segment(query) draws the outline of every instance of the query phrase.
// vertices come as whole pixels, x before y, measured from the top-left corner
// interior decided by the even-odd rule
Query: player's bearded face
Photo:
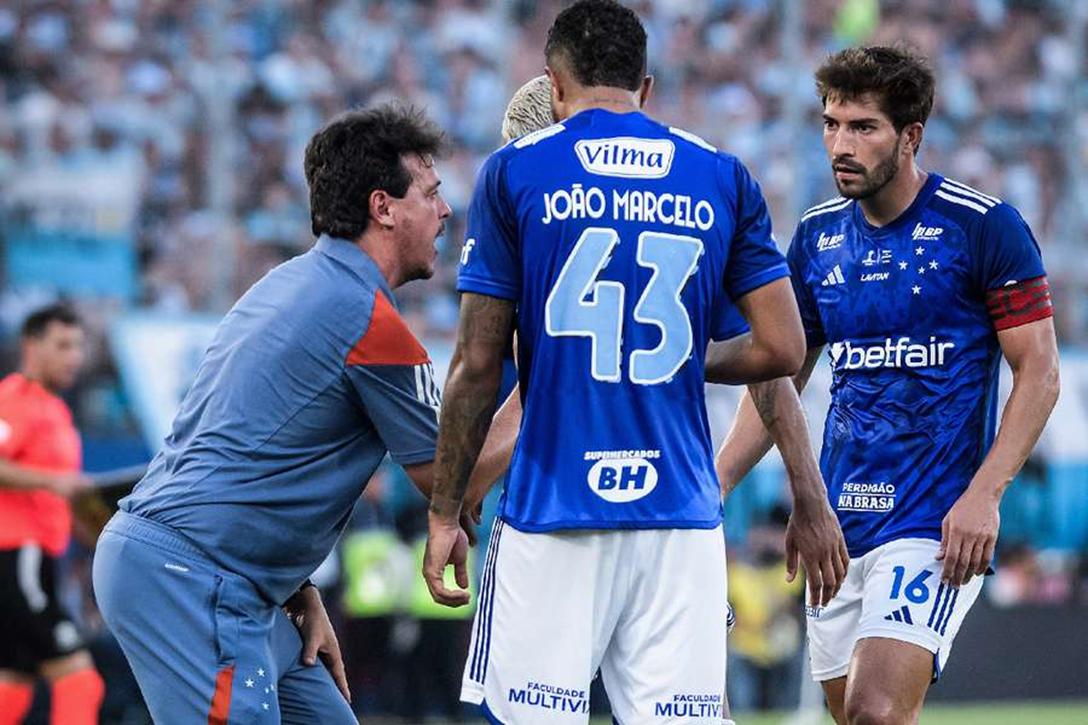
[[[833,174],[839,193],[846,198],[865,199],[876,194],[895,177],[899,170],[902,137],[873,98],[863,97],[857,100],[828,99],[824,113],[824,143],[831,161]]]
[[[900,144],[898,138],[892,148],[871,167],[867,168],[853,159],[841,159],[832,163],[837,188],[842,196],[853,199],[864,199],[877,194],[899,171]]]

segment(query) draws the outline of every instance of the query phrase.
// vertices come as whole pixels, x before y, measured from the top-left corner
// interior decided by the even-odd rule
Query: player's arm
[[[799,399],[823,350],[822,345],[808,349],[800,371],[791,378],[784,377],[769,381],[749,385],[739,404],[730,429],[717,455],[715,462],[723,497],[727,497],[774,445],[778,445],[793,481],[790,463],[802,463],[796,467],[796,471],[812,470],[815,460],[809,440],[803,411]],[[825,489],[820,495],[826,496]]]
[[[510,466],[521,423],[522,409],[519,391],[516,386],[494,415],[478,458],[470,476],[465,498],[466,507],[474,511],[480,504],[493,484],[500,479]]]
[[[724,494],[730,492],[774,444],[779,448],[786,469],[793,506],[786,533],[787,581],[794,581],[799,562],[805,569],[810,601],[823,606],[836,595],[846,575],[849,558],[840,526],[827,500],[827,493],[810,441],[807,424],[799,396],[809,378],[822,349],[818,347],[810,348],[800,371],[792,378],[783,378],[750,385],[740,404],[731,429],[717,456],[716,465]]]
[[[423,573],[432,595],[437,602],[457,607],[468,602],[468,575],[465,563],[466,550],[458,523],[470,477],[491,423],[502,379],[503,357],[510,344],[514,326],[515,302],[472,292],[462,296],[458,336],[443,396],[435,465],[434,485],[429,512],[429,535]],[[452,563],[455,567],[456,581],[461,590],[449,590],[444,583],[443,576],[446,566]]]
[[[1004,492],[1020,470],[1036,443],[1058,398],[1060,387],[1059,358],[1053,319],[1049,317],[997,332],[998,340],[1013,375],[1012,391],[1003,411],[995,442],[964,493],[948,513],[942,524],[942,545],[938,558],[944,561],[942,577],[953,586],[960,586],[974,575],[984,575],[992,559],[999,529],[999,505]]]
[[[88,478],[79,472],[65,473],[50,472],[18,465],[8,460],[0,459],[0,488],[4,488],[20,490],[42,490],[51,492],[61,496],[68,497],[88,488],[91,484]]]
[[[782,277],[747,293],[735,303],[751,328],[750,332],[725,341],[711,343],[707,349],[705,378],[708,382],[727,384],[747,384],[796,374],[801,368],[804,358],[804,335],[795,299],[788,278]]]

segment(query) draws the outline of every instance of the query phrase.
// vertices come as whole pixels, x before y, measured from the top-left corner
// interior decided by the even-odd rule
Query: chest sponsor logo
[[[817,251],[821,252],[833,250],[842,246],[845,238],[845,234],[829,235],[821,233],[817,241]]]
[[[13,431],[12,426],[6,421],[0,418],[0,445],[5,443],[11,438]]]
[[[650,494],[656,487],[658,480],[658,471],[650,459],[660,457],[660,451],[619,451],[615,452],[586,452],[586,460],[597,459],[588,472],[587,483],[592,491],[601,498],[612,503],[627,503],[638,500]]]
[[[666,139],[643,139],[628,137],[618,137],[605,139],[581,140],[575,144],[576,155],[585,170],[590,173],[607,176],[627,178],[663,178],[669,174],[675,151],[673,142]]]
[[[852,482],[845,482],[838,498],[836,510],[846,512],[868,512],[885,513],[894,509],[896,498],[896,485],[885,482],[870,483]]]
[[[881,343],[870,345],[855,345],[849,340],[832,343],[830,347],[832,366],[835,371],[892,368],[890,369],[909,368],[913,369],[944,366],[951,352],[956,346],[953,342],[939,340],[934,336],[930,337],[928,343],[914,343],[911,338],[903,336],[897,339],[887,338]]]
[[[944,228],[940,227],[931,227],[918,223],[912,232],[912,239],[916,241],[937,241],[944,232]]]

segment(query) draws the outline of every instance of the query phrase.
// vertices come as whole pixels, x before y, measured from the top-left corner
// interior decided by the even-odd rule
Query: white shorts
[[[524,533],[498,521],[490,541],[461,695],[463,701],[482,705],[489,721],[511,725],[542,723],[587,723],[589,716],[589,692],[592,679],[600,668],[615,720],[622,725],[696,723],[721,724],[725,681],[727,598],[725,546],[721,527],[710,530],[687,529],[584,531]]]
[[[976,576],[959,589],[953,589],[939,581],[943,564],[935,559],[939,549],[939,542],[927,539],[902,539],[885,544],[859,558],[850,561],[846,581],[830,604],[822,608],[806,607],[808,636],[812,675],[819,682],[846,676],[856,641],[869,637],[883,637],[919,645],[934,654],[934,682],[947,661],[955,637],[967,613],[975,602],[982,587],[983,577]]]

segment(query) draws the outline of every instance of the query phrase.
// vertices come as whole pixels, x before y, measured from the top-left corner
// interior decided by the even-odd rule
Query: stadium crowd
[[[0,201],[12,198],[24,177],[45,170],[125,163],[135,210],[130,237],[135,246],[136,290],[129,299],[95,296],[76,300],[96,331],[89,374],[74,402],[83,429],[133,428],[103,335],[109,323],[122,309],[221,313],[224,249],[235,262],[226,281],[230,301],[273,266],[311,245],[302,149],[315,128],[345,108],[396,98],[419,105],[448,132],[452,148],[440,165],[445,197],[453,209],[435,278],[408,286],[397,296],[411,324],[426,341],[450,341],[458,317],[454,282],[466,207],[480,162],[500,143],[499,122],[510,92],[542,69],[544,32],[561,4],[555,0],[434,0],[404,3],[385,0],[39,0],[0,7]],[[927,127],[921,163],[1012,202],[1022,212],[1039,239],[1050,273],[1060,339],[1068,347],[1088,345],[1088,266],[1080,253],[1088,220],[1088,193],[1076,177],[1088,144],[1088,110],[1077,111],[1070,99],[1088,96],[1088,84],[1068,4],[1041,0],[814,0],[804,3],[796,48],[787,43],[782,3],[756,0],[639,0],[633,3],[647,26],[655,85],[649,112],[741,157],[762,184],[784,246],[802,209],[835,194],[820,138],[821,125],[810,73],[828,53],[851,43],[909,41],[933,60],[940,81],[935,112]],[[373,625],[351,624],[346,648],[355,661],[362,709],[416,714],[421,701],[394,701],[408,689],[390,689],[389,678],[416,677],[433,638],[468,623],[462,620],[421,628],[387,609],[369,610],[371,599],[352,603]],[[1088,599],[1088,571],[1072,558],[1040,560],[1027,544],[1016,545],[992,595],[1000,604]],[[373,486],[359,513],[359,530],[394,530],[404,547],[389,539],[383,556],[411,556],[421,530],[417,508],[396,502],[396,482]],[[0,295],[0,323],[9,337],[27,310],[53,291],[7,286]],[[374,652],[352,651],[352,636],[382,642]],[[736,556],[761,563],[765,554],[738,547]],[[444,693],[435,692],[431,705],[446,707]]]

